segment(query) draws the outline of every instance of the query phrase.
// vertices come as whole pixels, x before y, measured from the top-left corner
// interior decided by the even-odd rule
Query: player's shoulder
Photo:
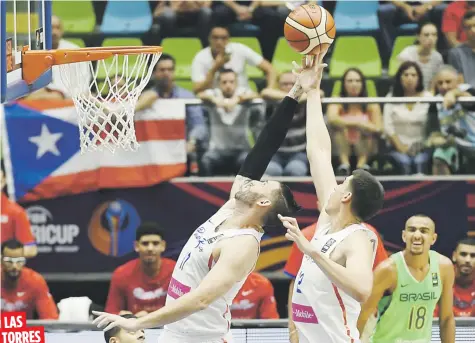
[[[438,259],[439,267],[442,273],[447,274],[445,273],[451,274],[455,271],[452,270],[454,269],[453,262],[446,256],[439,253],[435,251],[433,251],[433,252]]]
[[[161,257],[161,267],[172,269],[175,267],[176,263],[176,261],[168,258]]]
[[[120,278],[126,277],[129,276],[135,272],[139,266],[139,262],[140,263],[138,258],[137,258],[123,264],[116,268],[114,272],[113,273],[113,277]]]
[[[397,265],[394,259],[392,258],[387,258],[378,264],[378,265],[374,270],[374,274],[380,276],[380,278],[390,278],[394,279],[395,277],[397,280]]]
[[[204,48],[197,53],[196,54],[193,60],[196,62],[203,62],[209,59],[210,55],[212,59],[211,51],[210,47],[205,47],[207,48]]]
[[[30,268],[26,267],[25,266],[22,270],[22,277],[25,282],[34,285],[36,285],[40,283],[46,283],[46,282],[43,276],[39,273]]]

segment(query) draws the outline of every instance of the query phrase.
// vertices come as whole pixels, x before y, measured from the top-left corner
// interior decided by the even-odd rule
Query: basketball
[[[324,51],[332,44],[336,34],[336,29],[333,17],[327,10],[320,6],[315,4],[306,4],[300,6],[291,12],[286,19],[284,26],[284,35],[290,46],[299,53],[305,55],[314,55]]]

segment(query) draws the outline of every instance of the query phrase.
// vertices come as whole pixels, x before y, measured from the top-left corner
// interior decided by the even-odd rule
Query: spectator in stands
[[[66,99],[71,98],[70,90],[66,88],[61,79],[61,70],[59,66],[52,66],[52,82],[47,86],[31,94],[27,97],[29,100],[40,99]],[[63,25],[59,17],[54,15],[51,17],[52,43],[52,49],[79,49],[80,47],[73,43],[63,39],[64,32]],[[79,65],[81,69],[80,75],[85,78],[91,79],[91,75],[88,63],[83,62],[77,65]]]
[[[337,172],[338,175],[347,176],[351,174],[350,159],[350,155],[353,148],[355,152],[358,160],[355,168],[369,170],[368,159],[372,153],[374,154],[376,147],[377,139],[382,130],[382,123],[381,110],[379,104],[330,104],[327,109],[328,123],[332,128],[334,132],[333,138],[338,150],[340,162]],[[362,72],[357,68],[349,68],[343,75],[341,79],[341,86],[340,97],[367,97],[366,80]]]
[[[155,102],[160,99],[195,99],[195,95],[191,92],[175,84],[175,74],[176,62],[173,56],[163,53],[155,67],[148,90],[144,91],[141,95],[137,103],[136,108],[136,112],[152,107]],[[187,106],[186,111],[187,145],[187,150],[188,154],[195,153],[198,146],[201,146],[207,138],[207,127],[203,111],[201,106]]]
[[[457,246],[452,257],[455,267],[454,301],[454,314],[458,317],[475,317],[475,239],[471,238],[467,238],[458,242]]]
[[[450,48],[454,47],[466,41],[466,34],[462,22],[462,20],[466,12],[470,10],[475,9],[475,1],[457,0],[459,1],[454,1],[448,5],[443,14],[442,27],[442,31]]]
[[[404,48],[397,58],[400,62],[411,61],[418,63],[422,71],[424,82],[424,89],[428,90],[432,90],[431,83],[435,75],[442,65],[444,64],[442,56],[436,49],[438,33],[437,28],[433,23],[424,23],[419,26],[418,31],[418,36],[416,44]]]
[[[465,82],[475,87],[475,9],[466,12],[463,18],[462,23],[466,36],[466,41],[458,46],[451,49],[449,53],[448,62],[453,66],[462,74]]]
[[[58,319],[58,313],[56,305],[50,293],[46,282],[42,276],[38,273],[29,268],[25,267],[26,261],[23,244],[15,239],[11,239],[2,243],[1,250],[2,259],[1,264],[1,312],[26,312],[27,319],[35,319],[34,314],[36,313],[39,319]]]
[[[442,67],[436,76],[435,83],[437,94],[444,97],[443,103],[436,104],[432,104],[429,110],[428,127],[429,136],[428,145],[434,148],[433,161],[432,167],[434,175],[449,175],[459,171],[460,163],[459,148],[465,153],[467,159],[475,160],[475,128],[473,121],[475,118],[475,104],[465,103],[457,103],[457,98],[461,96],[475,96],[475,88],[467,84],[461,84],[459,75],[456,69],[449,65]]]
[[[266,175],[273,176],[306,176],[308,173],[308,162],[306,154],[306,95],[303,95],[300,99],[293,118],[291,127],[289,129],[285,139],[278,151],[270,162],[266,171]],[[268,88],[262,90],[261,95],[268,103],[269,107],[273,107],[276,103],[281,101],[288,93],[295,83],[297,77],[290,71],[281,74],[278,80],[278,89]]]
[[[199,93],[211,88],[217,88],[218,84],[216,77],[220,69],[231,69],[238,75],[238,86],[241,88],[248,88],[248,78],[246,72],[246,65],[256,66],[266,74],[267,82],[267,87],[273,87],[275,83],[276,73],[270,63],[257,53],[248,47],[240,43],[229,43],[230,36],[228,29],[221,27],[216,27],[211,30],[209,38],[210,46],[200,51],[194,58],[192,64],[191,76],[193,83],[193,88],[195,93]]]
[[[274,295],[274,290],[271,282],[265,277],[257,272],[253,272],[248,277],[234,299],[231,308],[231,314],[233,319],[279,319],[276,302]]]
[[[250,21],[253,17],[253,12],[259,6],[260,1],[243,1],[223,0],[225,1],[216,2],[213,7],[213,24],[221,26],[226,26],[237,21],[242,22]]]
[[[31,230],[29,219],[25,210],[19,205],[8,198],[4,190],[6,184],[4,174],[2,170],[0,170],[0,178],[1,198],[0,207],[1,215],[0,219],[1,235],[1,243],[13,239],[20,241],[24,245],[23,253],[26,258],[31,258],[37,256],[37,248],[34,235]]]
[[[296,328],[292,320],[293,316],[292,305],[292,296],[296,277],[300,269],[303,257],[303,253],[299,249],[295,242],[293,244],[283,272],[292,279],[289,286],[288,305],[288,310],[290,343],[298,342]],[[383,261],[387,259],[388,255],[384,247],[384,243],[376,229],[372,226],[365,223],[365,225],[377,235],[378,241],[375,259],[373,265],[373,270]],[[317,222],[301,230],[302,232],[309,241],[313,238],[317,229]]]
[[[119,327],[115,327],[111,329],[104,332],[105,343],[140,343],[145,342],[145,334],[144,330],[140,330],[135,332],[130,332],[123,329]],[[137,318],[136,316],[129,314],[125,314],[121,316],[124,318]]]
[[[413,174],[413,166],[417,173],[427,173],[427,165],[430,158],[430,154],[425,147],[425,143],[427,136],[426,132],[428,116],[429,103],[408,103],[396,104],[386,103],[384,107],[383,119],[384,125],[384,130],[393,148],[390,155],[396,162],[402,170],[405,175]],[[416,62],[407,61],[401,64],[394,78],[394,83],[391,91],[387,97],[429,97],[433,95],[429,92],[424,90],[423,83],[423,76],[420,68]]]
[[[163,37],[168,37],[173,36],[179,27],[187,26],[191,26],[197,30],[197,34],[204,43],[210,31],[212,18],[211,1],[175,1],[159,1],[156,6],[153,15],[160,27],[160,35]]]
[[[410,23],[419,23],[427,21],[440,25],[442,15],[446,5],[443,1],[439,0],[419,1],[399,1],[391,0],[381,4],[378,10],[378,15],[383,45],[383,52],[390,55],[396,35],[397,29],[400,25]]]
[[[138,254],[139,258],[132,260],[117,268],[114,272],[112,276],[109,292],[105,309],[106,312],[120,314],[131,313],[138,317],[143,316],[164,306],[168,288],[176,262],[166,258],[160,257],[166,248],[166,243],[163,232],[156,223],[144,223],[136,230],[135,250]]]
[[[208,149],[203,156],[201,163],[203,175],[208,176],[214,175],[220,167],[227,166],[231,166],[234,172],[243,162],[249,150],[249,143],[247,137],[248,125],[251,109],[245,104],[258,97],[258,94],[246,88],[238,86],[238,75],[232,69],[224,69],[219,74],[218,78],[219,84],[219,88],[209,89],[199,94],[199,98],[210,105],[209,113],[210,129],[210,139]]]

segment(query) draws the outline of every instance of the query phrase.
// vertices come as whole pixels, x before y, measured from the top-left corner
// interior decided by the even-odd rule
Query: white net
[[[148,83],[154,68],[160,56],[160,53],[140,53],[138,54],[122,55],[116,54],[110,58],[103,60],[59,65],[63,84],[69,89],[78,113],[78,122],[80,137],[81,152],[110,150],[113,154],[117,148],[134,151],[139,147],[135,133],[134,118],[136,104],[141,93]]]

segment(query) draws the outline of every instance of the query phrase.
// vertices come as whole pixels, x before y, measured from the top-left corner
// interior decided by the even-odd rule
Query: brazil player
[[[378,309],[378,319],[376,327],[370,340],[374,342],[397,342],[426,343],[431,341],[433,313],[437,304],[439,305],[440,335],[442,343],[450,343],[455,342],[455,322],[452,308],[453,304],[453,297],[454,269],[450,259],[430,249],[436,240],[435,225],[432,219],[425,215],[416,215],[409,218],[402,233],[402,238],[407,246],[403,251],[392,255],[389,259],[380,264],[374,272],[374,278],[372,294],[363,306],[358,321],[358,330],[362,332],[369,318]]]

